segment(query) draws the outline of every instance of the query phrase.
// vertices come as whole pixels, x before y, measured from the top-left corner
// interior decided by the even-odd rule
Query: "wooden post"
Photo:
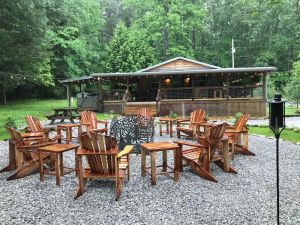
[[[70,109],[71,105],[71,98],[70,89],[70,85],[65,86],[67,87],[67,98],[68,106]]]
[[[98,90],[99,98],[102,102],[103,100],[103,89],[102,84],[103,84],[101,79],[99,80],[98,81]]]
[[[262,97],[265,101],[267,98],[267,75],[265,74],[263,74],[263,95]]]
[[[195,84],[194,79],[194,75],[191,79],[193,80],[191,80],[192,84],[192,101],[194,101],[195,95],[194,82]]]
[[[158,117],[160,115],[161,97],[161,78],[159,75],[158,80],[158,88],[156,100],[156,107]]]
[[[227,112],[227,116],[229,116],[229,97],[230,91],[229,87],[230,83],[229,78],[229,74],[227,74],[226,77],[226,98]]]

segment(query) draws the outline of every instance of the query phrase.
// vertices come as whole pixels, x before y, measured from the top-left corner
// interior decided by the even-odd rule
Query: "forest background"
[[[1,103],[6,105],[7,99],[26,98],[63,98],[65,94],[64,87],[57,81],[67,78],[85,76],[95,72],[133,72],[168,59],[179,56],[185,57],[222,67],[231,67],[231,39],[235,41],[235,67],[274,66],[279,69],[270,76],[268,84],[268,94],[271,98],[275,92],[282,93],[287,100],[298,102],[300,97],[300,0],[154,0],[12,0],[1,0],[0,7],[0,77]]]

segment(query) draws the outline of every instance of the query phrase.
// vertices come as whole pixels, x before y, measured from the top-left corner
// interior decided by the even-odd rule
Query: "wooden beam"
[[[69,109],[71,106],[71,96],[70,89],[70,85],[65,86],[67,87],[67,102]]]
[[[103,83],[101,78],[99,81],[98,79],[98,92],[99,98],[102,102],[103,100],[103,89],[102,85]]]
[[[195,82],[194,75],[191,79],[193,80],[191,80],[192,84],[192,99],[194,102],[195,96],[195,90],[194,85],[195,87]]]
[[[265,101],[267,98],[267,74],[263,74],[263,95],[262,97]]]
[[[229,78],[229,74],[227,74],[226,77],[226,100],[229,100],[229,92],[230,94],[229,89],[229,84],[230,86]]]

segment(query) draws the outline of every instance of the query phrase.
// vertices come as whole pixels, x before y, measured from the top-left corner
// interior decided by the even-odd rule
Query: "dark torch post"
[[[281,100],[281,95],[277,94],[274,96],[274,100],[270,101],[269,102],[269,126],[272,130],[275,136],[276,140],[276,162],[277,182],[277,224],[279,225],[279,140],[281,132],[284,130],[285,126],[285,102]]]

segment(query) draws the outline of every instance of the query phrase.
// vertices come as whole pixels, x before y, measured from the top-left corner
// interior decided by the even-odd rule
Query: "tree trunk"
[[[6,92],[5,88],[2,89],[3,97],[3,105],[6,105],[7,103]]]
[[[297,100],[297,110],[299,107],[299,98],[297,98],[296,102]]]
[[[169,2],[168,0],[164,0],[163,3],[164,10],[163,21],[164,21],[163,28],[163,54],[164,60],[167,60],[168,58],[167,52],[168,50],[168,33],[167,20],[169,9]]]

